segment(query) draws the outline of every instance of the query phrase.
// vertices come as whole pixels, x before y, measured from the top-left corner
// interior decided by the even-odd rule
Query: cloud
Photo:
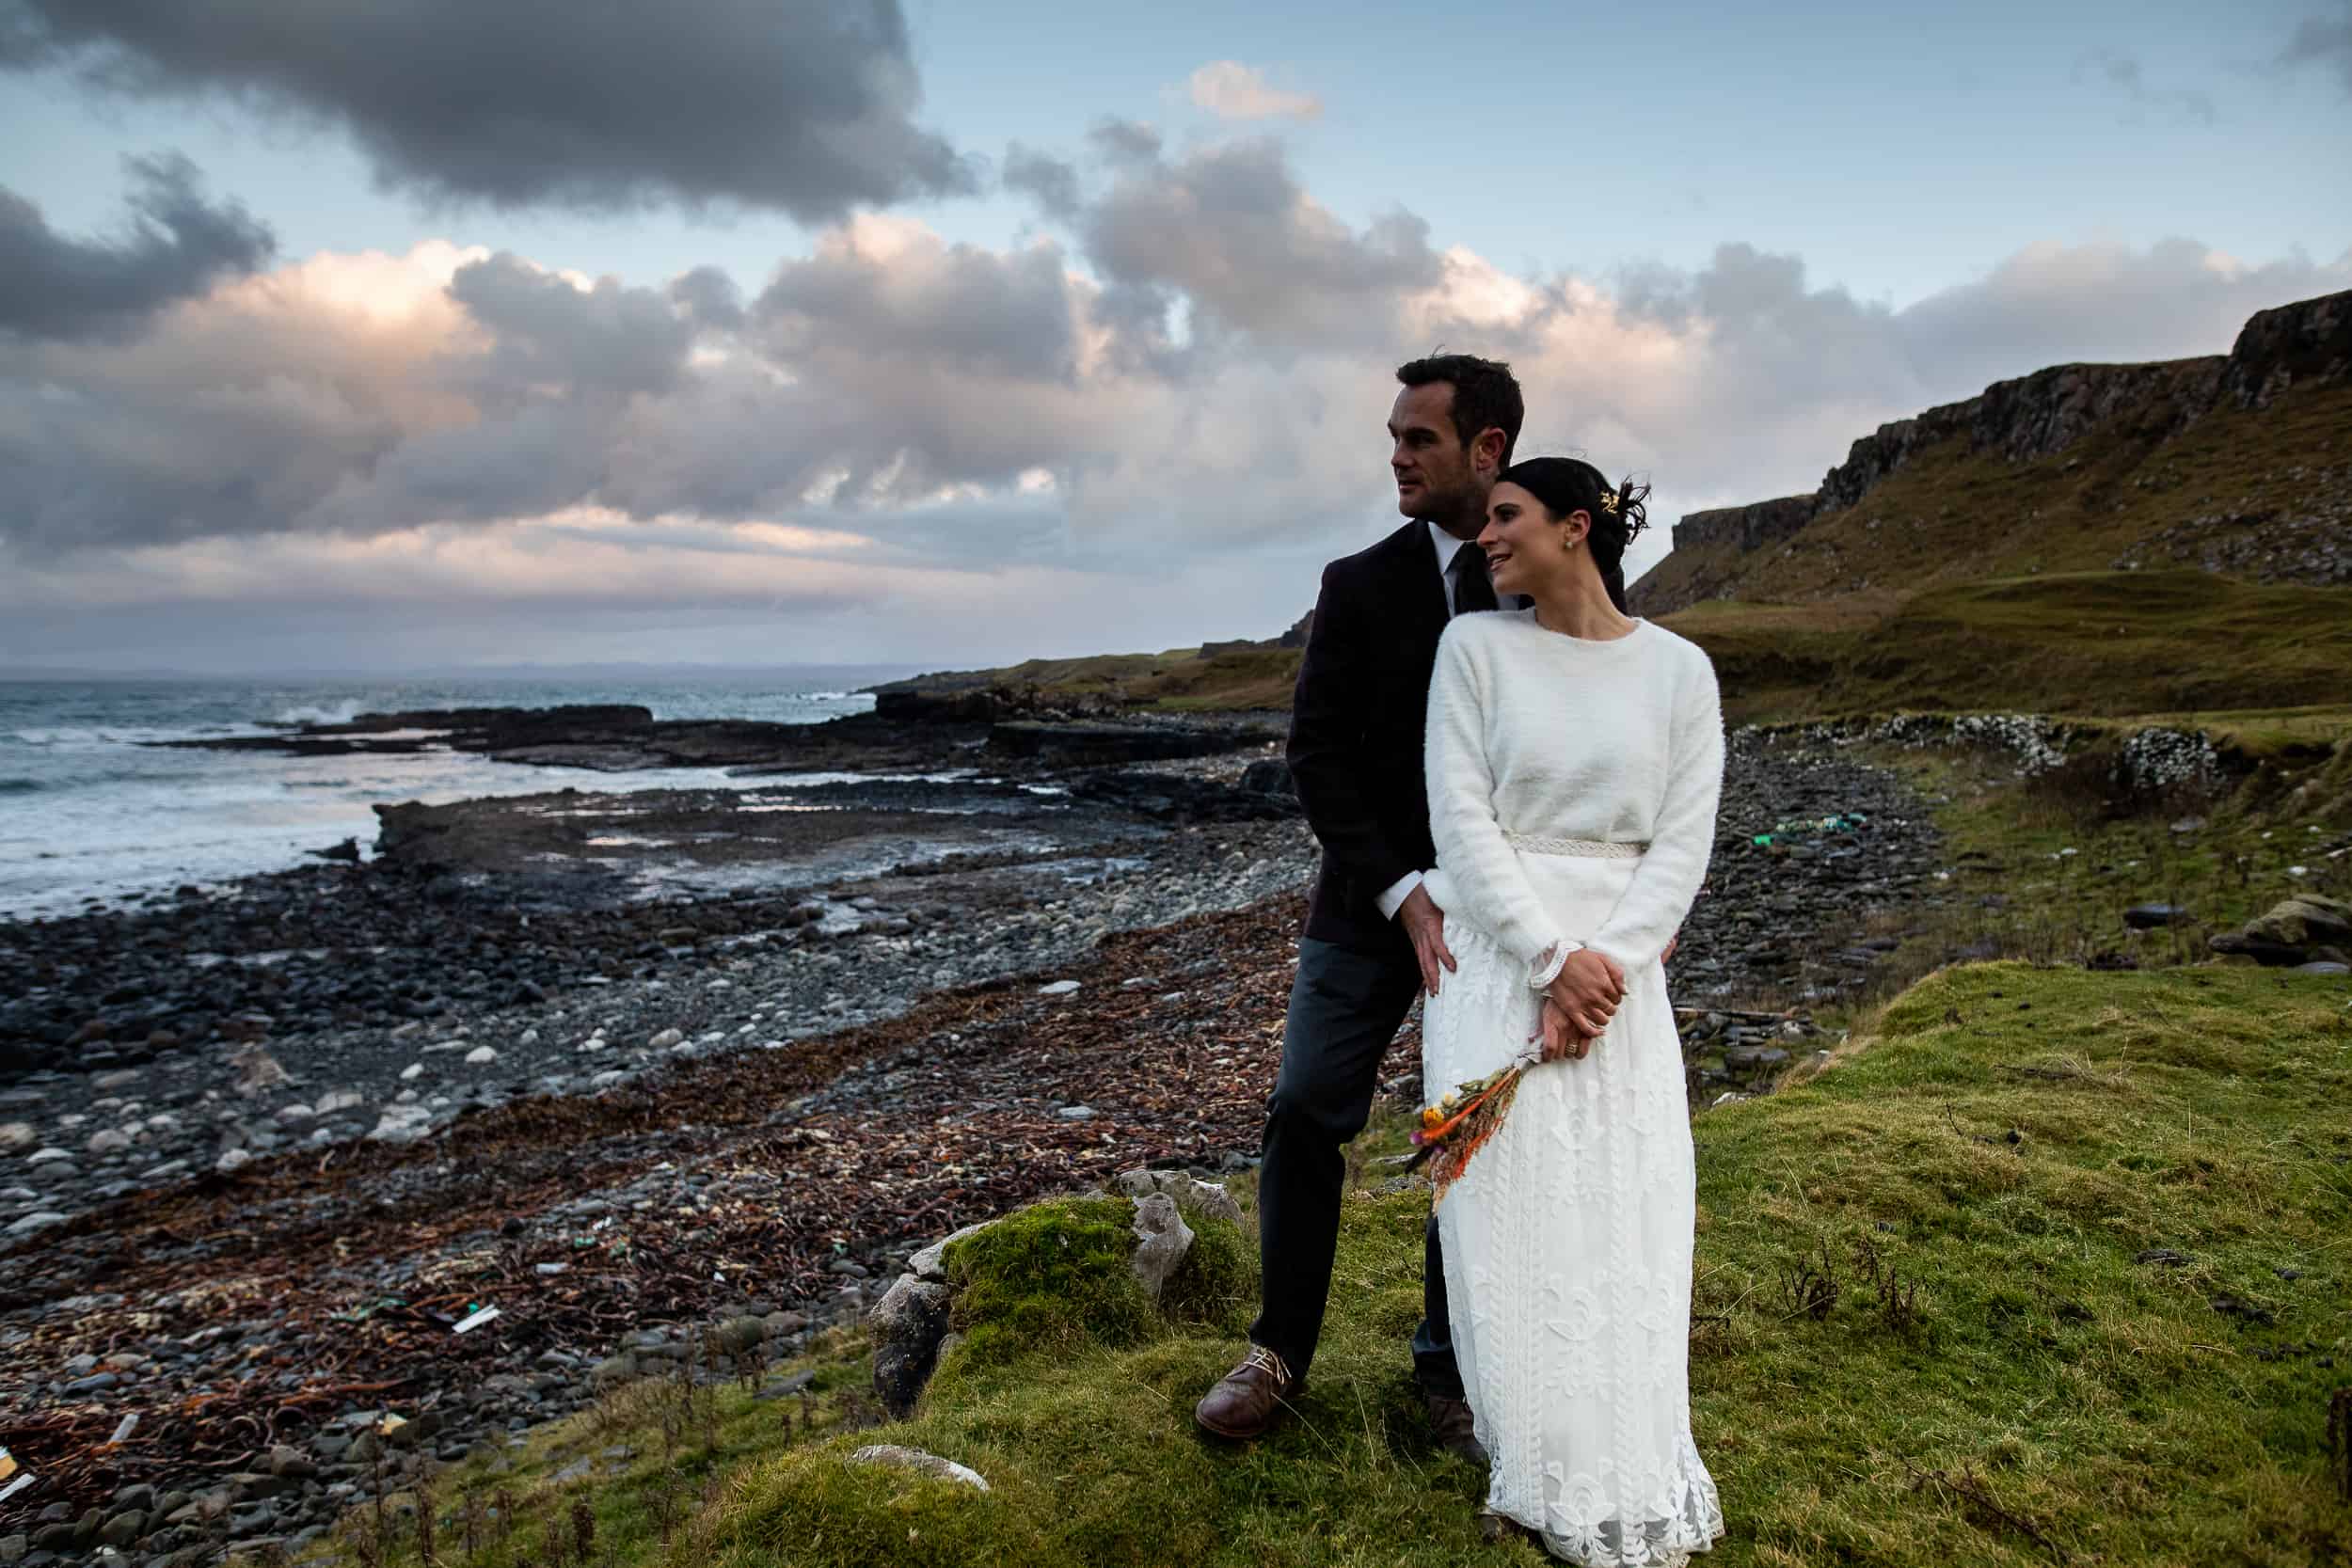
[[[1089,141],[1101,156],[1115,161],[1157,159],[1162,149],[1163,139],[1156,128],[1145,122],[1110,118],[1098,121],[1089,133]]]
[[[1441,270],[1425,222],[1402,210],[1377,219],[1358,232],[1307,195],[1276,141],[1251,141],[1203,148],[1172,164],[1156,160],[1133,166],[1086,213],[1082,224],[1088,255],[1107,280],[1149,298],[1189,300],[1197,328],[1239,332],[1266,346],[1386,341],[1397,302],[1407,293],[1436,284]]]
[[[1814,277],[1800,257],[1726,244],[1704,266],[1599,277],[1514,272],[1463,247],[1437,250],[1411,214],[1353,229],[1311,199],[1272,146],[1247,143],[1126,163],[1072,225],[1085,261],[1048,239],[1001,248],[954,243],[906,216],[861,214],[781,261],[755,293],[710,267],[650,288],[583,277],[535,259],[433,242],[404,255],[326,255],[215,284],[115,338],[0,341],[0,626],[26,626],[40,605],[203,603],[321,602],[411,603],[436,626],[546,625],[563,610],[659,623],[663,603],[700,604],[750,639],[770,604],[793,607],[771,657],[835,656],[849,620],[818,616],[811,602],[917,617],[907,643],[1012,654],[1264,633],[1296,616],[1319,562],[1395,527],[1381,433],[1396,363],[1442,343],[1512,360],[1528,391],[1524,451],[1581,451],[1612,471],[1647,470],[1661,515],[1807,488],[1872,426],[2053,362],[2218,353],[2254,309],[2352,286],[2352,260],[2243,261],[2199,245],[2027,246],[1966,282],[1898,310]]]
[[[752,309],[769,348],[787,361],[822,357],[831,365],[860,356],[938,369],[975,370],[1020,380],[1064,381],[1073,375],[1076,347],[1071,282],[1058,246],[1047,243],[1002,253],[965,244],[946,245],[926,228],[906,220],[872,214],[826,235],[807,260],[784,262]]]
[[[87,6],[66,0],[11,0],[0,35],[0,67],[72,69],[92,89],[132,97],[216,98],[282,119],[342,126],[355,137],[383,184],[437,199],[611,211],[671,202],[778,210],[815,223],[860,207],[975,191],[975,168],[944,139],[913,122],[921,90],[898,0],[683,0],[672,5],[573,4],[566,0],[376,0],[358,8],[289,0],[174,0],[174,4]]]
[[[2077,83],[2095,76],[2120,91],[2136,109],[2153,111],[2164,116],[2211,125],[2216,119],[2216,110],[2209,94],[2187,88],[2159,89],[2147,85],[2139,61],[2134,56],[2110,49],[2097,49],[2085,52],[2075,62],[2072,77]]]
[[[1319,118],[1324,104],[1315,95],[1282,91],[1268,85],[1262,71],[1229,59],[1205,64],[1191,74],[1186,84],[1191,103],[1225,120],[1254,120],[1279,117],[1305,120]]]
[[[215,207],[203,198],[200,174],[184,156],[169,154],[123,160],[133,189],[128,200],[135,219],[120,240],[73,240],[56,233],[34,204],[0,187],[0,334],[71,340],[123,335],[172,303],[202,293],[221,278],[256,271],[271,259],[277,243],[270,230],[235,203]]]
[[[1066,219],[1075,215],[1080,204],[1078,176],[1074,166],[1014,142],[1009,146],[1001,175],[1005,187],[1029,195],[1049,216]]]
[[[2282,67],[2291,69],[2312,63],[2334,70],[2347,95],[2352,95],[2352,4],[2346,4],[2339,14],[2332,16],[2318,15],[2303,19],[2280,52],[2277,62]]]

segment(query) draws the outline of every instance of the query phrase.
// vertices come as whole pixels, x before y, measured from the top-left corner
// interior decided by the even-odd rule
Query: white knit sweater
[[[1458,615],[1439,642],[1427,713],[1426,777],[1444,913],[1482,927],[1540,977],[1556,968],[1561,939],[1581,942],[1630,968],[1654,961],[1684,920],[1701,886],[1710,853],[1724,761],[1718,686],[1710,661],[1695,644],[1645,621],[1614,641],[1582,641],[1540,626],[1532,610]],[[1649,845],[1630,884],[1607,919],[1593,930],[1563,930],[1546,907],[1506,834]]]

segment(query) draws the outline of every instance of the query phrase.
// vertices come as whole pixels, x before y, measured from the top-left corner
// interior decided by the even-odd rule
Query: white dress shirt
[[[1424,526],[1433,546],[1435,563],[1440,577],[1449,621],[1453,618],[1457,581],[1456,567],[1461,562],[1463,549],[1478,547],[1470,541],[1460,540],[1433,522],[1424,520]],[[1375,902],[1384,918],[1393,920],[1408,895],[1422,882],[1424,873],[1417,871],[1408,874],[1377,895]],[[1501,608],[1523,607],[1528,601],[1521,595],[1497,595]]]

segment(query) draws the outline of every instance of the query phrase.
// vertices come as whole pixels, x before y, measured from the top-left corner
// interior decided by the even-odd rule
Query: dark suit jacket
[[[1361,552],[1331,562],[1325,571],[1295,694],[1287,757],[1308,819],[1324,850],[1305,934],[1354,949],[1409,956],[1409,941],[1399,925],[1380,915],[1376,896],[1401,878],[1435,864],[1423,768],[1425,711],[1437,644],[1448,620],[1445,592],[1425,525],[1417,519]]]

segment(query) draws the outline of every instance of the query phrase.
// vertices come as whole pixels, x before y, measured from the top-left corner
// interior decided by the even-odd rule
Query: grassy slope
[[[1875,591],[1806,605],[1710,600],[1663,618],[1663,624],[1705,647],[1717,663],[1730,717],[1740,721],[1897,711],[2022,709],[2065,715],[2117,716],[2287,708],[2343,703],[2352,675],[2352,590],[2257,584],[2188,569],[2052,574],[1955,583],[1905,597]],[[996,683],[1169,711],[1287,708],[1299,657],[1295,650],[1256,649],[1200,659],[1189,653],[1033,662],[992,674]]]
[[[999,689],[1029,689],[1073,702],[1106,701],[1123,705],[1166,710],[1250,711],[1288,709],[1300,656],[1297,650],[1264,648],[1233,649],[1203,659],[1195,647],[1152,654],[1104,655],[1065,659],[1034,659],[1002,669],[930,673],[901,684],[940,692]]]
[[[2342,704],[2352,673],[2352,590],[2249,583],[2192,570],[2074,573],[1959,583],[1898,601],[1863,599],[1804,605],[1709,601],[1665,618],[1664,624],[1705,646],[1717,664],[1732,717],[1755,721],[1896,711],[2022,710],[2072,715],[2114,716]]]
[[[1700,1227],[1692,1368],[1695,1426],[1732,1521],[1718,1563],[2019,1564],[2041,1561],[2324,1563],[2352,1556],[2352,1518],[2324,1475],[2324,1403],[2352,1353],[2352,1021],[2344,980],[2232,969],[2108,975],[1996,963],[1943,973],[1902,996],[1824,1071],[1699,1121]],[[960,1253],[953,1262],[993,1298],[910,1423],[833,1437],[843,1396],[820,1397],[816,1429],[797,1431],[791,1401],[759,1406],[730,1393],[714,1421],[680,1421],[660,1388],[642,1388],[546,1437],[517,1471],[445,1479],[441,1510],[467,1485],[512,1491],[526,1520],[515,1542],[475,1559],[503,1568],[576,1498],[587,1501],[612,1560],[782,1564],[1445,1564],[1540,1560],[1523,1544],[1479,1552],[1471,1530],[1480,1478],[1431,1450],[1408,1385],[1404,1340],[1418,1312],[1422,1193],[1358,1194],[1347,1204],[1328,1337],[1297,1419],[1260,1445],[1233,1450],[1194,1437],[1187,1407],[1236,1354],[1249,1303],[1247,1240],[1211,1222],[1177,1322],[1137,1308],[1117,1274],[1115,1204],[1048,1210],[993,1254]],[[991,1494],[841,1464],[856,1444],[902,1440],[977,1466]],[[547,1484],[556,1465],[622,1440],[638,1449],[617,1478]],[[1818,1314],[1790,1293],[1789,1271],[1826,1259],[1841,1292]],[[1864,1278],[1869,1252],[1917,1293],[1913,1314],[1889,1313]],[[848,1388],[864,1370],[848,1343],[825,1362],[819,1387]],[[666,1552],[657,1524],[667,1496],[678,1518]],[[662,1421],[691,1429],[663,1460]],[[2133,1261],[2155,1246],[2184,1255],[2178,1265]]]

